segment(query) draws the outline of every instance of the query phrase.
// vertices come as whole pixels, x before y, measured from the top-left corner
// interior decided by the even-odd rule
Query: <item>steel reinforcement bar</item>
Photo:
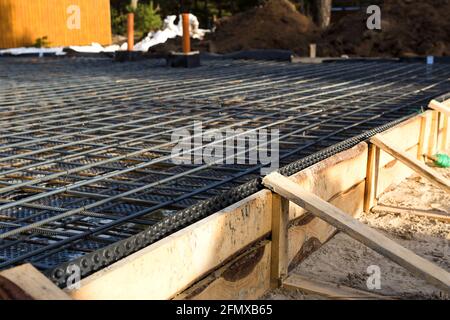
[[[0,136],[0,270],[28,261],[45,272],[57,285],[64,286],[69,273],[67,267],[73,263],[79,266],[84,277],[190,224],[224,208],[260,190],[260,174],[263,164],[235,164],[238,156],[246,156],[279,143],[280,173],[290,175],[369,138],[415,114],[427,105],[428,101],[449,91],[450,66],[438,64],[431,66],[390,62],[354,62],[317,65],[307,65],[276,62],[226,61],[208,61],[200,68],[193,70],[165,69],[160,61],[145,61],[137,63],[115,64],[106,59],[24,59],[2,58],[0,62],[0,121],[2,130]],[[201,122],[204,131],[213,130],[233,133],[199,145],[194,143],[187,150],[193,154],[202,154],[205,148],[227,143],[242,135],[273,129],[279,130],[279,136],[258,144],[249,143],[243,151],[233,144],[233,152],[226,156],[223,162],[174,164],[172,153],[175,144],[172,136],[181,130],[192,132],[192,141],[203,135],[193,129]]]

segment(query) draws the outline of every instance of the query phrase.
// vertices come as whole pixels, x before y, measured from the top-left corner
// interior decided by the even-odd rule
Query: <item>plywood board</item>
[[[232,256],[258,239],[263,237],[271,231],[271,199],[269,191],[264,190],[184,229],[152,245],[129,256],[83,280],[81,289],[69,293],[74,299],[169,299],[187,288],[215,269]]]
[[[265,241],[240,255],[235,259],[206,277],[176,297],[175,300],[250,300],[257,299],[263,295],[270,289],[270,269],[271,247],[270,241]]]

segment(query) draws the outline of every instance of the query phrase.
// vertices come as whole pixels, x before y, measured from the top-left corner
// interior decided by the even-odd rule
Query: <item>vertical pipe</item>
[[[183,53],[186,54],[190,53],[191,52],[190,33],[190,28],[189,13],[184,13],[182,14],[183,34]]]
[[[134,13],[129,13],[128,16],[128,51],[133,51],[134,47]]]

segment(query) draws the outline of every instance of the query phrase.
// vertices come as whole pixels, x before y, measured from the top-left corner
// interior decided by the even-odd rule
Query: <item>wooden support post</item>
[[[429,135],[428,148],[427,152],[427,156],[430,157],[434,156],[436,153],[437,142],[438,136],[438,125],[439,127],[438,118],[438,112],[436,111],[432,111],[431,124]]]
[[[377,135],[370,140],[372,144],[374,144],[378,147],[403,163],[423,177],[427,179],[436,186],[440,188],[449,193],[450,193],[450,182],[443,176],[437,172],[434,171],[424,164],[413,158],[404,152],[395,148],[395,147],[384,141],[380,135]]]
[[[277,173],[273,173],[263,179],[263,184],[274,192],[302,207],[316,216],[321,219],[332,225],[341,231],[346,233],[353,238],[402,266],[414,274],[445,291],[450,293],[450,274],[445,270],[396,243],[379,232],[369,227],[325,201],[313,194],[304,190],[293,181]]]
[[[289,214],[289,201],[281,197],[278,194],[272,193],[272,235],[271,258],[271,287],[276,288],[280,287],[283,279],[288,275],[288,236]]]
[[[364,212],[369,213],[371,209],[376,205],[377,201],[377,194],[378,178],[379,170],[380,162],[379,164],[380,158],[380,149],[374,145],[370,143],[368,151],[368,157],[367,170],[365,191],[364,198]]]
[[[449,116],[443,114],[443,122],[442,135],[442,139],[440,143],[440,151],[442,152],[446,152],[447,150],[448,143],[449,125]]]
[[[444,127],[444,136],[442,145],[443,149],[443,152],[447,152],[448,148],[448,144],[450,137],[450,116],[448,115],[445,116]],[[443,105],[446,106],[450,111],[450,100],[447,100],[443,102]]]
[[[447,149],[448,138],[449,128],[448,129],[449,124],[450,108],[450,102],[448,101],[443,102],[445,103],[441,103],[435,100],[432,100],[429,105],[429,107],[437,112],[439,112],[440,116],[443,117],[442,139],[438,148],[439,151],[444,151],[444,153]]]
[[[432,100],[429,105],[429,108],[439,112],[448,116],[450,116],[450,107],[447,106],[446,103],[441,103],[435,100]]]
[[[427,123],[427,117],[425,116],[421,116],[421,122],[419,138],[418,150],[417,155],[417,159],[422,162],[426,161],[425,160],[425,151],[426,140],[425,142]]]

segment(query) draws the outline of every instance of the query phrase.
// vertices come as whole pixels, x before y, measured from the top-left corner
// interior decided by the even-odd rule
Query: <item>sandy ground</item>
[[[293,272],[310,278],[351,287],[368,291],[367,284],[368,277],[367,268],[374,265],[379,267],[381,271],[381,289],[371,292],[401,299],[450,299],[448,295],[411,274],[405,269],[401,267],[344,234],[339,233],[322,247],[299,265]],[[380,214],[374,213],[361,215],[358,220],[380,231],[390,238],[419,255],[433,262],[446,270],[450,271],[450,224],[411,215],[396,215],[384,212]],[[450,196],[444,192],[430,184],[427,180],[415,175],[390,190],[381,197],[378,205],[415,209],[439,211],[445,214],[450,212]],[[276,290],[267,294],[263,299],[278,300],[303,300],[320,298],[299,292],[284,290]],[[436,169],[449,178],[450,178],[450,169]]]

